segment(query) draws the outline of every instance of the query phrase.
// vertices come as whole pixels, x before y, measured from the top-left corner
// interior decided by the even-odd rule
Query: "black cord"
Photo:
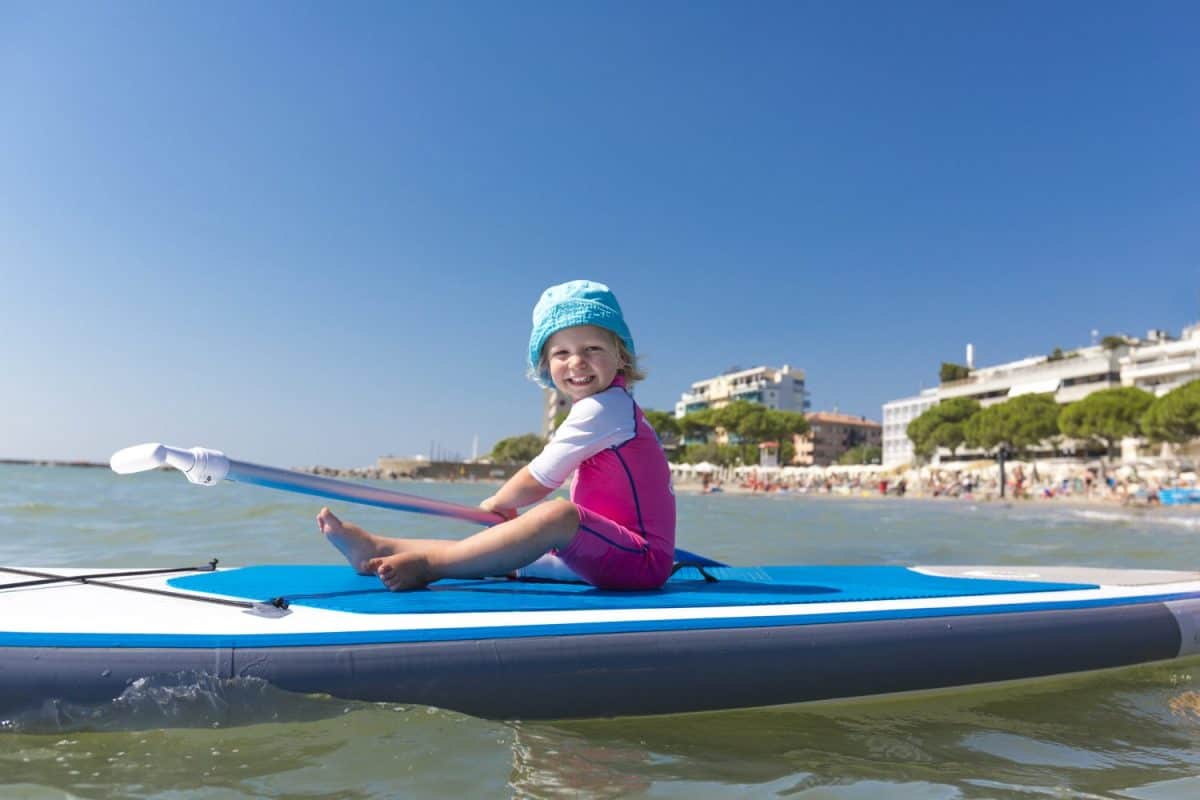
[[[289,603],[285,598],[277,597],[264,602],[243,601],[226,598],[204,596],[169,590],[118,583],[103,582],[100,578],[126,577],[183,572],[214,572],[219,559],[212,559],[207,565],[185,567],[97,573],[71,576],[0,566],[0,572],[34,577],[36,580],[0,585],[0,591],[15,588],[73,582],[100,587],[129,591],[228,606],[269,613],[268,608],[286,612]]]
[[[672,569],[671,575],[673,576],[682,569],[687,568],[696,569],[704,579],[706,583],[714,583],[719,582],[719,579],[713,576],[704,568],[712,565],[689,562],[676,562]]]

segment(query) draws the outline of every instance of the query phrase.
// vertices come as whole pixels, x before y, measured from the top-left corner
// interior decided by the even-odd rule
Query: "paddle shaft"
[[[480,509],[408,494],[386,489],[347,482],[322,476],[242,462],[230,459],[226,479],[255,485],[396,510],[428,514],[459,519],[489,526],[505,520],[501,515]],[[705,566],[723,566],[722,563],[677,547],[675,553],[676,561]]]
[[[490,526],[505,520],[501,515],[475,508],[386,489],[343,481],[323,476],[238,461],[230,459],[227,480],[333,499],[391,509],[453,518]]]

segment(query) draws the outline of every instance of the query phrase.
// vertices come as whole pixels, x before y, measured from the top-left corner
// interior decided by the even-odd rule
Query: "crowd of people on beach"
[[[756,494],[779,493],[937,498],[1040,500],[1058,499],[1146,506],[1158,505],[1162,489],[1197,488],[1197,474],[1188,465],[1147,463],[1107,465],[1101,462],[1081,463],[1073,460],[1022,461],[1006,463],[1002,493],[1000,468],[996,462],[984,461],[892,468],[869,465],[818,467],[766,467],[746,466],[697,470],[689,465],[672,465],[677,487],[708,493],[727,491]]]

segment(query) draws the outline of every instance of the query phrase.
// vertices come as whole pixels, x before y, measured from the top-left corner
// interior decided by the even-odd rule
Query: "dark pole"
[[[1005,497],[1006,486],[1005,469],[1005,461],[1007,453],[1006,447],[1002,446],[998,450],[997,456],[999,467],[1000,495],[1002,499]]]

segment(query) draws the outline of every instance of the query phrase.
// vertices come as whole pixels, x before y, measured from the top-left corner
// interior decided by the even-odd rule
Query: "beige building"
[[[810,426],[809,432],[795,437],[796,454],[792,462],[801,465],[812,465],[827,466],[836,463],[840,456],[850,450],[860,446],[881,447],[882,439],[882,425],[863,417],[831,412],[812,412],[805,414]]]

